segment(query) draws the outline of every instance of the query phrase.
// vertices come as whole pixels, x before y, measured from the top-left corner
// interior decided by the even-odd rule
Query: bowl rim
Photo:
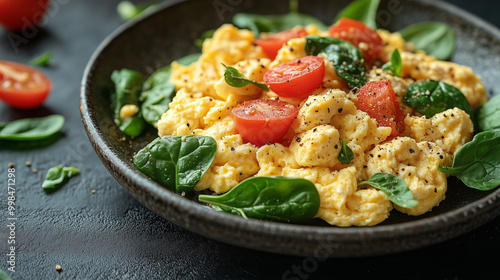
[[[417,233],[434,232],[442,228],[444,224],[450,227],[466,224],[480,215],[490,212],[490,217],[481,223],[483,224],[494,218],[500,214],[500,210],[493,210],[500,208],[500,188],[495,190],[484,197],[461,207],[442,214],[413,221],[368,227],[350,227],[322,226],[290,224],[252,219],[244,219],[238,216],[214,211],[207,211],[207,207],[185,198],[162,187],[141,173],[119,155],[97,124],[97,117],[92,108],[92,100],[90,87],[93,77],[93,73],[104,51],[112,44],[114,40],[139,23],[145,21],[151,16],[165,11],[173,6],[189,2],[185,0],[175,0],[160,4],[159,8],[123,24],[105,38],[94,52],[85,68],[80,89],[80,113],[85,130],[94,149],[103,162],[108,161],[114,164],[113,170],[126,177],[129,183],[168,206],[180,209],[187,215],[198,217],[202,216],[206,223],[228,229],[276,238],[290,238],[296,240],[334,240],[342,242],[366,242],[386,239],[403,238]],[[478,17],[451,4],[439,1],[424,0],[419,2],[456,15],[461,18],[467,18],[474,22],[479,28],[486,29],[493,36],[500,40],[500,30],[496,27]],[[428,245],[454,237],[452,236],[437,240],[428,244]],[[173,222],[178,225],[190,229],[189,225]],[[465,230],[469,231],[480,225]],[[393,252],[403,251],[395,249]]]

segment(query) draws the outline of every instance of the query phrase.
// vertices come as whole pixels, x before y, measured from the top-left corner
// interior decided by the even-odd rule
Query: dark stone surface
[[[51,66],[43,70],[54,81],[54,90],[42,109],[28,111],[14,110],[0,104],[0,122],[19,118],[57,113],[65,116],[64,136],[54,145],[30,151],[10,151],[0,150],[0,175],[2,179],[0,241],[0,269],[7,271],[8,236],[6,203],[7,191],[7,166],[10,161],[16,164],[16,273],[10,273],[13,279],[280,279],[336,279],[342,277],[357,279],[374,279],[391,276],[403,279],[491,279],[500,272],[495,256],[500,249],[500,217],[467,234],[439,244],[408,252],[376,257],[319,260],[266,253],[232,246],[199,236],[170,223],[144,207],[127,193],[109,174],[95,154],[81,124],[78,95],[83,71],[91,55],[102,40],[122,23],[115,11],[117,0],[102,1],[92,0],[53,0],[53,5],[44,26],[23,35],[27,39],[14,48],[8,32],[0,30],[0,58],[26,63],[43,52],[50,51],[54,54]],[[59,191],[48,195],[40,187],[47,169],[55,165],[70,165],[81,168],[81,175],[75,177]],[[493,1],[469,1],[461,0],[452,2],[498,26],[500,21],[496,14],[498,3]],[[56,263],[62,266],[62,272],[55,271]],[[25,166],[25,161],[31,161],[32,167]],[[35,167],[39,173],[32,172]]]

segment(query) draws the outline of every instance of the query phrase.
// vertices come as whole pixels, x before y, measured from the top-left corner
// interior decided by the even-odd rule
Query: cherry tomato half
[[[358,108],[366,113],[377,121],[379,127],[392,127],[392,132],[388,139],[389,140],[400,135],[405,130],[404,121],[404,116],[396,97],[390,81],[386,80],[385,81],[371,82],[362,87],[358,95]]]
[[[308,35],[307,31],[303,28],[295,28],[272,34],[268,33],[263,33],[260,38],[256,39],[254,42],[262,48],[267,57],[274,60],[278,52],[283,46],[286,43],[291,39],[296,38],[304,37]]]
[[[0,0],[0,24],[6,28],[13,31],[19,31],[24,28],[33,26],[39,24],[42,20],[44,16],[50,1],[48,0]]]
[[[276,143],[280,142],[288,131],[293,121],[299,112],[297,107],[285,101],[269,99],[258,99],[247,101],[242,103],[232,110],[233,119],[236,124],[236,130],[241,135],[243,140],[260,147],[268,143]]]
[[[307,56],[288,62],[284,63],[270,69],[264,74],[263,78],[268,87],[277,94],[282,97],[295,98],[299,98],[301,99],[308,96],[316,89],[322,85],[325,73],[325,65],[323,57],[313,56]]]
[[[338,38],[342,40],[350,42],[362,52],[364,57],[367,62],[373,61],[377,56],[381,50],[383,46],[383,41],[376,31],[366,25],[362,22],[347,18],[341,18],[338,23],[330,27],[329,32],[330,36]]]
[[[22,64],[5,61],[0,61],[0,99],[12,107],[23,109],[30,109],[40,106],[48,96],[52,87],[51,80],[41,72],[35,69]]]

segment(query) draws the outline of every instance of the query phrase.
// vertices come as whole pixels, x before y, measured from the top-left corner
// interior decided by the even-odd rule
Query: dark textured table
[[[8,151],[0,148],[1,213],[0,236],[0,269],[7,271],[9,248],[8,239],[11,234],[7,212],[7,175],[8,163],[15,163],[16,189],[15,236],[15,273],[9,272],[13,279],[281,279],[339,279],[344,276],[353,279],[373,279],[390,277],[400,279],[494,279],[500,272],[497,255],[500,250],[500,217],[467,234],[443,243],[408,252],[378,257],[320,260],[271,254],[232,246],[208,239],[183,229],[161,218],[134,199],[112,178],[96,156],[84,131],[79,112],[79,88],[84,68],[91,55],[102,40],[123,22],[116,13],[117,0],[100,1],[94,0],[52,0],[52,6],[42,26],[14,36],[6,31],[0,29],[0,59],[27,63],[39,54],[49,51],[53,53],[51,65],[43,70],[53,80],[54,86],[50,97],[42,108],[26,111],[12,109],[0,104],[0,122],[55,113],[65,116],[66,122],[62,130],[64,136],[53,145],[39,149],[24,151]],[[71,179],[69,183],[57,192],[47,195],[40,186],[48,168],[57,165],[74,166],[81,169],[81,174]],[[500,4],[493,1],[477,1],[457,0],[452,2],[500,27],[500,18],[496,15]],[[60,265],[63,269],[58,272],[55,265]],[[32,162],[29,168],[25,161]]]

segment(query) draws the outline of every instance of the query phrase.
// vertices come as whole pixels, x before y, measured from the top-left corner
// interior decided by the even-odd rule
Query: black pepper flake
[[[338,113],[342,113],[343,112],[343,108],[339,108],[338,111]]]
[[[409,151],[411,154],[415,153],[415,150],[411,149],[409,149]]]
[[[233,147],[231,147],[231,151],[235,151],[235,148]]]

